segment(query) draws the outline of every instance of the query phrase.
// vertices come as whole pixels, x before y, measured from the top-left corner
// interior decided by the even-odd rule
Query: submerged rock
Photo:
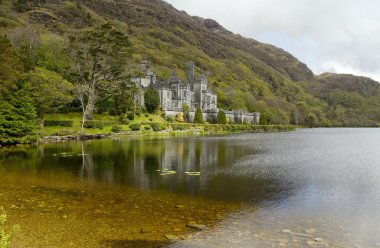
[[[303,231],[307,234],[311,235],[315,233],[317,231],[315,229],[311,228],[310,229],[306,229]]]
[[[190,224],[187,224],[187,227],[199,230],[206,230],[210,229],[205,225],[192,223],[188,223]]]
[[[292,234],[295,238],[302,239],[312,239],[313,237],[312,235],[303,233],[292,233]]]
[[[164,237],[169,240],[178,240],[179,238],[177,236],[170,234],[166,234]]]
[[[315,238],[311,240],[308,240],[307,243],[308,247],[313,248],[327,248],[329,247],[328,243],[323,240],[324,239],[319,238]]]

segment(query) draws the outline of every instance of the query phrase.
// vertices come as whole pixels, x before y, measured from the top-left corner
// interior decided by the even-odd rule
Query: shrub
[[[119,118],[119,122],[124,125],[128,125],[130,121],[129,120],[126,115],[121,115]]]
[[[132,112],[128,112],[127,114],[127,118],[132,121],[133,120],[135,119],[135,114]]]
[[[191,126],[192,125],[182,124],[171,124],[172,129],[175,130],[186,130],[190,128]]]
[[[185,122],[188,122],[190,118],[190,109],[188,105],[186,104],[188,103],[183,103],[182,105],[183,113],[183,117]]]
[[[197,108],[195,114],[193,122],[196,123],[202,123],[204,122],[202,112],[200,108]]]
[[[86,122],[85,120],[84,127],[87,128],[92,128],[103,129],[104,127],[104,123],[101,121],[87,120]]]
[[[149,118],[149,121],[153,121],[153,119],[151,118]]]
[[[211,124],[215,124],[215,120],[216,121],[214,117],[210,115],[207,117],[207,120],[205,124],[208,124],[206,123]]]
[[[166,126],[164,124],[158,123],[151,123],[150,125],[154,131],[161,131],[166,129]]]
[[[148,125],[145,125],[144,128],[146,130],[150,130],[152,128]]]
[[[129,128],[133,131],[139,131],[141,128],[141,124],[139,123],[131,123],[133,124],[129,124]]]
[[[177,113],[176,116],[176,121],[178,122],[182,122],[180,123],[184,122],[184,120],[183,113]]]
[[[117,133],[122,131],[122,127],[118,125],[113,125],[111,131]]]
[[[145,117],[149,117],[149,114],[147,113],[145,113]]]
[[[117,125],[118,123],[114,121],[103,121],[91,120],[87,120],[84,125],[85,128],[95,128],[102,129],[106,126]]]
[[[103,114],[104,112],[104,108],[98,107],[96,111],[97,114]]]
[[[171,116],[166,116],[165,119],[167,122],[172,123],[174,122],[174,118]]]
[[[72,127],[73,125],[73,121],[71,120],[45,120],[44,122],[44,126],[55,126]]]
[[[134,113],[138,116],[140,116],[143,111],[143,109],[139,106],[138,105],[135,109]]]
[[[115,109],[111,109],[108,111],[109,115],[113,116],[117,115],[117,111]]]
[[[225,114],[224,111],[220,110],[219,111],[217,115],[216,122],[218,124],[225,124],[227,123],[227,119]]]
[[[13,226],[12,228],[12,232],[8,234],[5,231],[5,224],[7,220],[7,216],[3,208],[4,207],[0,207],[0,248],[9,248],[10,246],[10,242],[13,234],[19,230],[19,226]]]

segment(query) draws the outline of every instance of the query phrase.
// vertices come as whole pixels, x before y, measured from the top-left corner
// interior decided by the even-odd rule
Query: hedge
[[[73,121],[71,120],[45,120],[44,122],[44,126],[55,126],[72,127],[73,125]]]

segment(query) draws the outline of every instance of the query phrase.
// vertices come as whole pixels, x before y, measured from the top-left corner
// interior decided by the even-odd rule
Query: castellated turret
[[[188,62],[188,81],[192,89],[193,85],[195,78],[195,66],[194,62]]]
[[[141,63],[141,70],[144,74],[149,75],[151,74],[150,69],[150,64],[147,60],[143,60]]]

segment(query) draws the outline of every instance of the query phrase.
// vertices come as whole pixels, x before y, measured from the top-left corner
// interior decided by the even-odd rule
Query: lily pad
[[[197,172],[193,171],[194,172],[185,172],[185,174],[187,174],[189,176],[200,176],[201,174],[201,172]]]

